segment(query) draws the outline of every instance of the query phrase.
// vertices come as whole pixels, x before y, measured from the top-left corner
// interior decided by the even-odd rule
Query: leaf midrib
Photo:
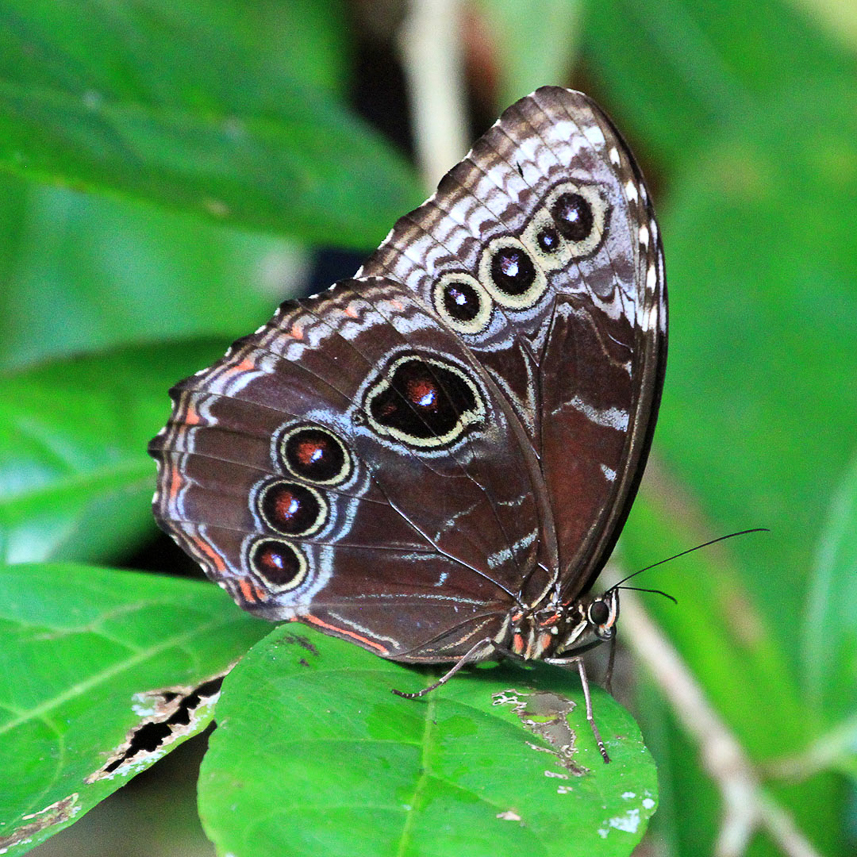
[[[136,654],[76,684],[64,692],[30,710],[25,714],[0,726],[0,736],[25,723],[37,719],[45,719],[48,714],[63,704],[83,695],[99,685],[120,674],[158,656],[166,650],[177,647],[199,635],[231,623],[220,620],[213,620],[198,626],[188,632],[168,638],[155,645],[144,648]]]
[[[406,816],[397,851],[397,857],[404,857],[411,840],[411,834],[414,821],[420,810],[422,796],[429,779],[428,767],[430,746],[432,741],[436,703],[435,696],[430,693],[425,710],[424,730],[421,745],[422,749],[420,761],[420,769]]]

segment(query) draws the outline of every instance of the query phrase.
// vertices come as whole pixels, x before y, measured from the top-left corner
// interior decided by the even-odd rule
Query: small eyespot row
[[[495,237],[482,249],[475,276],[467,271],[445,271],[432,287],[432,303],[437,314],[456,332],[465,335],[480,335],[490,326],[494,304],[509,310],[525,310],[539,303],[548,288],[547,274],[565,268],[574,260],[588,257],[602,245],[608,226],[610,210],[607,202],[595,186],[565,182],[555,187],[548,193],[519,236],[507,235]]]
[[[317,535],[328,525],[331,515],[330,503],[323,489],[338,486],[350,480],[355,470],[354,459],[344,441],[329,429],[314,423],[299,423],[285,426],[275,443],[274,464],[285,474],[262,482],[255,491],[251,502],[254,512],[271,534],[251,539],[245,550],[245,563],[250,576],[261,583],[263,591],[275,596],[295,591],[311,581],[313,573],[307,556],[299,541]]]

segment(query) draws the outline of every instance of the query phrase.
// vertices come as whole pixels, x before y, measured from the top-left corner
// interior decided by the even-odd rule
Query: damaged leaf
[[[219,589],[208,584],[153,575],[68,564],[11,566],[0,570],[0,724],[0,854],[22,854],[80,816],[143,769],[208,724],[223,674],[270,626],[243,614]]]
[[[575,761],[576,747],[576,734],[569,722],[569,717],[577,706],[575,702],[561,695],[550,691],[521,692],[511,688],[492,695],[494,705],[510,705],[518,716],[523,726],[534,734],[542,738],[548,746],[531,745],[534,749],[547,751],[555,757],[557,764],[566,773],[554,773],[553,776],[568,779],[568,775],[581,776],[590,772]],[[546,770],[545,775],[551,775]]]
[[[167,752],[170,745],[196,733],[209,722],[222,685],[223,675],[219,675],[195,687],[186,686],[135,694],[134,712],[143,716],[142,720],[130,729],[124,742],[114,752],[103,767],[86,778],[87,783],[143,770]]]
[[[6,854],[15,846],[18,854],[30,849],[23,847],[33,845],[45,837],[39,837],[40,833],[55,826],[71,820],[81,810],[78,804],[79,794],[74,793],[63,799],[59,800],[39,811],[27,814],[22,817],[22,823],[9,835],[0,837],[0,854]]]
[[[565,857],[570,853],[593,855],[629,855],[640,839],[657,803],[656,771],[635,722],[607,693],[593,687],[595,716],[613,762],[604,765],[586,718],[578,675],[547,666],[487,665],[459,675],[420,701],[394,697],[389,690],[415,691],[431,681],[428,673],[385,661],[353,645],[292,627],[278,629],[250,652],[225,680],[216,729],[202,767],[199,786],[200,813],[207,833],[220,852],[245,857],[275,854],[308,855],[348,853],[354,857],[395,854],[538,854]]]

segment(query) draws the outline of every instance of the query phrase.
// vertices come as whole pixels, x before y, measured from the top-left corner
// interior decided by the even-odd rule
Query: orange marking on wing
[[[245,579],[238,580],[239,589],[247,602],[252,602],[256,600],[254,596],[254,587],[251,582]]]
[[[181,475],[177,467],[171,467],[169,473],[170,473],[168,494],[171,502],[175,500],[182,486],[182,480]]]
[[[201,417],[193,404],[188,404],[184,418],[185,425],[192,426],[198,425],[201,421]]]
[[[512,650],[517,654],[522,654],[525,647],[523,638],[520,633],[514,633],[513,639]]]
[[[401,301],[397,299],[391,299],[389,302],[392,307],[397,311],[400,312],[404,311],[405,308]]]
[[[210,559],[217,572],[225,572],[226,566],[222,558],[202,537],[192,536],[192,540],[197,548]]]
[[[301,340],[304,338],[304,334],[302,328],[296,323],[292,325],[289,333],[294,339]]]
[[[237,375],[252,371],[256,368],[253,360],[249,357],[245,357],[238,363],[229,367],[228,368],[225,373],[230,376]]]
[[[349,305],[343,309],[343,313],[347,316],[353,319],[357,319],[359,317],[357,311]]]
[[[538,651],[543,652],[547,650],[550,644],[552,636],[550,633],[544,633],[539,636],[538,645]]]
[[[374,649],[380,654],[387,654],[389,650],[377,643],[354,632],[327,623],[309,614],[304,614],[300,619],[327,630],[346,635],[366,646]]]

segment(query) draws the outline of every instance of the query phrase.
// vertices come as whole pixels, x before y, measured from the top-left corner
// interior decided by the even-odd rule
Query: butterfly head
[[[568,606],[567,632],[553,651],[551,657],[573,657],[604,642],[612,640],[616,633],[616,625],[619,614],[619,594],[617,589],[611,589],[599,595],[587,595]]]
[[[594,598],[585,606],[585,614],[588,621],[590,633],[600,641],[605,642],[611,640],[616,634],[616,624],[619,614],[619,599],[618,590],[612,589]]]

